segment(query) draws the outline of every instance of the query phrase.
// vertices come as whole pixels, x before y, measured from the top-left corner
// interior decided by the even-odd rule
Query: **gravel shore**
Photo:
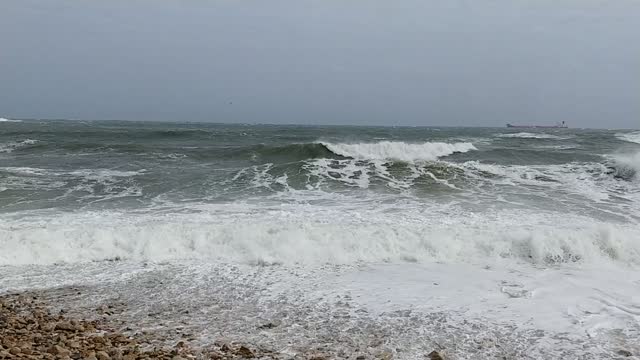
[[[218,342],[206,347],[195,347],[190,343],[195,338],[186,332],[180,336],[184,339],[169,346],[152,332],[137,332],[132,336],[117,330],[110,325],[112,315],[118,311],[117,306],[100,306],[95,310],[100,320],[78,319],[58,304],[54,307],[61,310],[52,313],[52,306],[36,291],[13,294],[0,295],[0,359],[76,359],[99,360],[169,359],[173,360],[188,359],[306,359],[320,360],[332,358],[330,356],[317,353],[285,354],[246,344]],[[443,359],[440,353],[433,351],[425,356],[426,359],[439,360]],[[393,359],[392,353],[382,353],[377,359]],[[356,360],[364,360],[367,356],[356,356]],[[276,326],[266,323],[265,327]],[[66,289],[65,291],[76,291],[76,289]],[[125,328],[131,332],[135,329]]]
[[[124,360],[143,359],[216,359],[279,358],[278,354],[262,349],[251,348],[242,344],[218,343],[208,349],[195,349],[190,346],[190,338],[186,334],[184,340],[179,341],[172,347],[155,345],[152,335],[128,336],[108,326],[107,321],[75,319],[67,317],[64,310],[51,314],[48,304],[41,300],[36,293],[22,293],[0,296],[0,359],[76,359],[99,360],[120,359]],[[111,308],[106,307],[95,309],[99,313],[109,317]]]
[[[33,267],[0,267],[0,358],[63,359],[146,359],[227,359],[254,358],[291,360],[322,359],[375,360],[453,359],[590,359],[637,358],[640,351],[637,339],[640,330],[630,316],[613,329],[602,329],[586,334],[582,330],[591,324],[574,323],[563,332],[538,327],[533,321],[536,314],[522,307],[535,300],[509,297],[499,290],[487,293],[485,299],[505,305],[494,312],[473,312],[483,299],[482,295],[458,303],[469,307],[457,309],[441,302],[457,294],[475,293],[464,283],[477,284],[473,277],[458,277],[458,269],[449,276],[430,279],[435,274],[443,274],[443,265],[407,269],[390,266],[356,269],[348,267],[297,268],[293,267],[214,264],[187,261],[183,263],[143,263],[122,261]],[[561,322],[564,317],[542,312],[539,316]],[[491,290],[491,285],[507,286],[503,281],[481,288]],[[601,319],[619,319],[606,312]]]

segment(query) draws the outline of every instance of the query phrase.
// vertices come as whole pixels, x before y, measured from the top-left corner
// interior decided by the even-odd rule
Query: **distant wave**
[[[466,142],[458,143],[428,142],[417,144],[401,142],[382,141],[375,143],[356,143],[354,144],[322,142],[323,145],[332,152],[341,156],[364,160],[396,160],[409,162],[420,161],[431,161],[439,159],[437,158],[457,153],[462,153],[478,149],[471,143]]]
[[[22,122],[22,120],[17,120],[4,118],[0,117],[0,122]]]
[[[294,160],[303,160],[317,158],[330,158],[336,155],[327,148],[324,144],[318,143],[293,143],[295,144],[277,145],[260,145],[249,148],[241,148],[238,152],[249,154],[253,158],[264,158],[285,157]]]
[[[563,145],[543,145],[537,146],[534,148],[538,149],[542,149],[561,150],[573,150],[578,149],[581,147],[579,145],[575,144],[567,144]]]
[[[538,133],[518,132],[520,133],[499,134],[498,137],[505,138],[512,138],[535,139],[543,139],[564,140],[569,138],[567,137],[562,137],[550,134]]]
[[[637,132],[625,133],[620,133],[616,134],[616,137],[621,140],[634,143],[640,144],[640,131],[635,131]]]
[[[423,161],[433,161],[439,158],[456,153],[463,153],[478,149],[470,142],[435,142],[413,143],[386,141],[359,143],[344,143],[320,141],[316,142],[281,144],[261,144],[249,146],[233,147],[216,147],[206,146],[189,149],[183,147],[180,154],[176,155],[172,151],[168,157],[187,157],[198,159],[218,158],[223,157],[227,159],[241,159],[262,162],[298,161],[313,159],[340,159],[349,158],[357,160],[380,160],[410,162]],[[130,143],[120,144],[80,143],[73,142],[60,144],[49,142],[38,147],[43,152],[64,150],[75,153],[90,153],[111,152],[136,154],[146,153],[147,148],[143,145]],[[0,152],[11,152],[29,145],[35,144],[38,140],[28,140],[0,143]],[[153,156],[158,156],[157,151]]]

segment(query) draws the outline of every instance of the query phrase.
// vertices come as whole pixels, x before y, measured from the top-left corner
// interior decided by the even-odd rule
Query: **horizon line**
[[[162,120],[156,119],[152,120],[148,119],[143,120],[127,119],[87,119],[65,118],[40,118],[18,117],[1,117],[9,120],[32,121],[65,121],[114,122],[138,122],[161,123],[186,124],[202,124],[251,126],[252,125],[287,126],[307,126],[311,127],[332,126],[359,127],[370,127],[401,128],[403,127],[412,128],[420,127],[429,128],[506,128],[507,121],[503,126],[491,125],[412,125],[377,125],[355,124],[343,124],[327,123],[323,124],[315,123],[310,124],[290,123],[256,122],[237,122],[237,123],[213,121],[195,120]],[[636,128],[605,128],[583,127],[568,127],[566,128],[552,128],[555,129],[568,129],[591,130],[639,130]],[[534,126],[529,129],[536,129]]]

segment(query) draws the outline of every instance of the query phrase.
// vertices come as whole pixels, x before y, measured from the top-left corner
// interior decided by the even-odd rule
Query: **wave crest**
[[[22,120],[17,120],[11,119],[0,117],[0,122],[22,122]]]
[[[550,134],[540,133],[536,133],[520,132],[518,133],[499,134],[498,137],[503,138],[510,138],[533,139],[540,139],[561,140],[565,140],[570,138],[566,137],[562,137]]]
[[[403,142],[382,141],[375,143],[357,143],[353,144],[321,142],[324,146],[337,155],[348,157],[360,160],[395,160],[408,162],[425,161],[434,161],[441,157],[450,155],[456,153],[462,153],[477,149],[472,143],[466,142],[453,143],[435,142],[427,142],[420,144],[407,143]]]
[[[625,133],[620,133],[616,134],[616,137],[621,140],[634,143],[640,144],[640,131],[635,131],[637,132]]]

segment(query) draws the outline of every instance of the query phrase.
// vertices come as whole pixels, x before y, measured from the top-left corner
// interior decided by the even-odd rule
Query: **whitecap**
[[[640,144],[640,131],[635,131],[637,132],[625,133],[620,133],[616,134],[616,137],[621,140],[634,143]]]
[[[335,154],[361,160],[396,160],[409,162],[422,161],[434,161],[441,157],[450,155],[456,153],[462,153],[478,149],[472,143],[466,142],[451,143],[437,142],[411,143],[388,141],[383,141],[374,143],[340,143],[320,142]]]
[[[534,139],[539,139],[560,140],[566,140],[572,137],[562,137],[550,134],[542,133],[536,133],[520,132],[518,133],[514,133],[500,134],[496,135],[501,138],[511,138]]]
[[[22,122],[22,120],[18,120],[5,118],[0,117],[0,122]]]

